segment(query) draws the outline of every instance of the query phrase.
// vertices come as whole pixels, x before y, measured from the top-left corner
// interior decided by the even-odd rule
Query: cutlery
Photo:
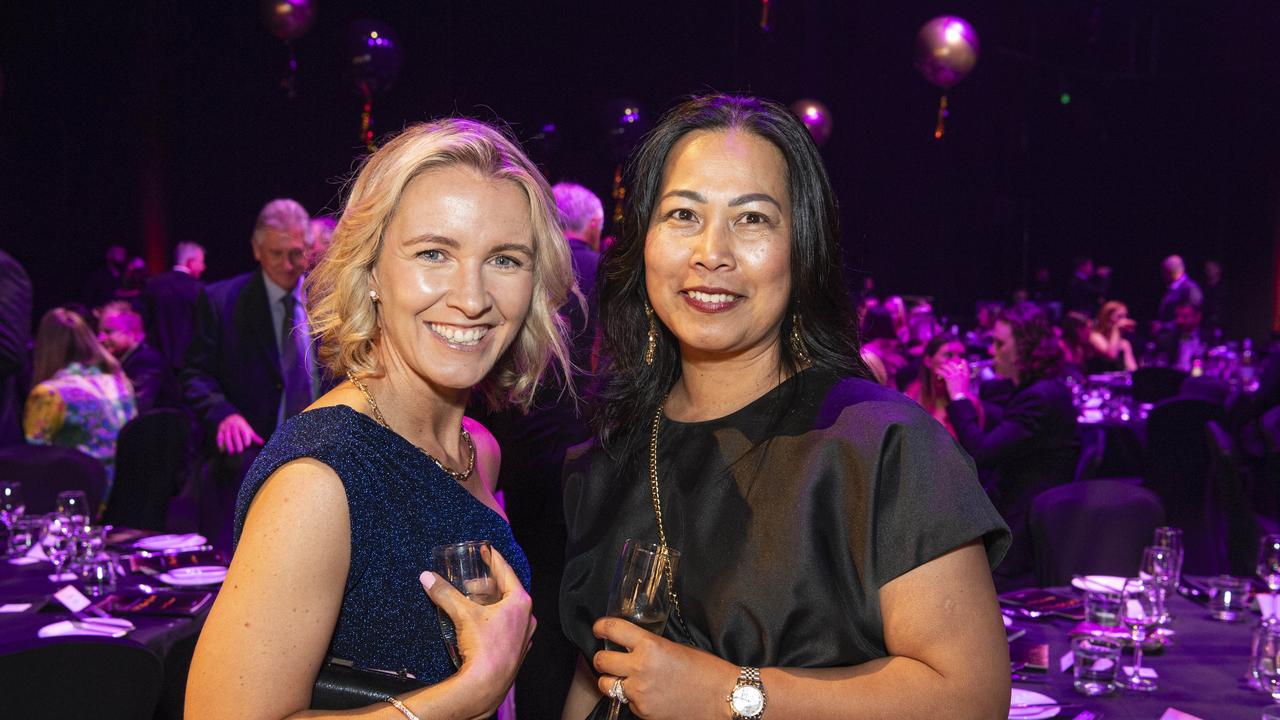
[[[122,635],[127,632],[127,629],[119,626],[85,622],[78,620],[68,620],[67,622],[74,628],[83,633],[107,637],[117,637]]]
[[[1011,673],[1011,680],[1014,682],[1036,684],[1043,684],[1048,683],[1047,677],[1039,676],[1035,676],[1019,673]]]
[[[1010,709],[1023,709],[1046,708],[1077,708],[1082,706],[1078,703],[1062,703],[1055,702],[1051,703],[1015,703],[1010,705]]]

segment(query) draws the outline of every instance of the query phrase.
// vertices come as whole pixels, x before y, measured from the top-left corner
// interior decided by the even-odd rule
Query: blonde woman
[[[1086,372],[1093,373],[1124,370],[1131,372],[1137,369],[1137,365],[1130,340],[1124,337],[1124,333],[1131,332],[1137,325],[1129,316],[1127,306],[1121,302],[1112,300],[1105,303],[1101,308],[1089,337],[1089,344],[1094,352],[1086,366]]]
[[[534,629],[527,590],[529,568],[492,493],[501,458],[490,433],[463,415],[473,387],[494,404],[525,406],[553,360],[565,372],[567,351],[556,310],[574,290],[567,246],[557,224],[556,207],[546,182],[518,148],[498,131],[475,121],[450,119],[411,127],[370,157],[358,173],[331,246],[308,282],[310,325],[320,341],[320,360],[345,381],[281,427],[265,446],[242,486],[236,513],[237,548],[226,581],[198,643],[187,692],[187,718],[329,717],[307,710],[314,680],[326,657],[344,658],[363,668],[408,672],[429,686],[365,708],[361,718],[477,718],[490,716],[508,692]],[[490,565],[503,597],[493,605],[475,605],[427,569],[433,545],[487,539],[495,550]],[[455,620],[463,662],[455,673],[436,622],[439,610]]]

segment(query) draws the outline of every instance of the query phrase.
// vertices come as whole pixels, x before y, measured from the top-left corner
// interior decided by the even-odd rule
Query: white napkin
[[[1269,593],[1259,593],[1254,596],[1257,600],[1262,617],[1272,616],[1275,612],[1276,608],[1277,595]]]
[[[69,636],[112,637],[116,638],[124,636],[130,631],[122,627],[93,623],[76,625],[69,621],[64,620],[42,627],[38,632],[38,636],[43,638]]]
[[[148,550],[173,550],[199,546],[207,543],[207,537],[196,533],[157,535],[141,539],[134,543],[135,547]]]
[[[41,543],[34,543],[24,557],[39,561],[48,561],[49,559],[45,552]]]

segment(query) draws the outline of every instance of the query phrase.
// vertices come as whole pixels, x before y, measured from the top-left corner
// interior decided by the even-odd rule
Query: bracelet
[[[389,703],[394,707],[409,720],[422,720],[398,699],[394,696],[385,698],[385,702]]]

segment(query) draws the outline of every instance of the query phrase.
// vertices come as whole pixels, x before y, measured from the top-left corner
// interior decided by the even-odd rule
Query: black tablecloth
[[[1157,691],[1141,693],[1120,689],[1112,696],[1097,698],[1084,697],[1074,691],[1072,670],[1060,671],[1060,659],[1070,651],[1068,632],[1078,623],[1063,619],[1017,620],[1017,626],[1026,628],[1028,640],[1048,643],[1050,667],[1043,683],[1014,682],[1014,687],[1045,694],[1062,703],[1077,703],[1080,707],[1064,708],[1057,717],[1071,719],[1085,709],[1105,715],[1106,720],[1157,720],[1171,707],[1206,720],[1259,720],[1262,708],[1275,703],[1267,694],[1248,688],[1241,682],[1248,668],[1251,636],[1259,618],[1255,613],[1236,623],[1224,623],[1211,620],[1206,607],[1180,597],[1170,598],[1169,609],[1174,617],[1171,628],[1176,632],[1161,654],[1146,654],[1142,664],[1159,672]],[[1122,665],[1132,665],[1132,657],[1126,653]]]

